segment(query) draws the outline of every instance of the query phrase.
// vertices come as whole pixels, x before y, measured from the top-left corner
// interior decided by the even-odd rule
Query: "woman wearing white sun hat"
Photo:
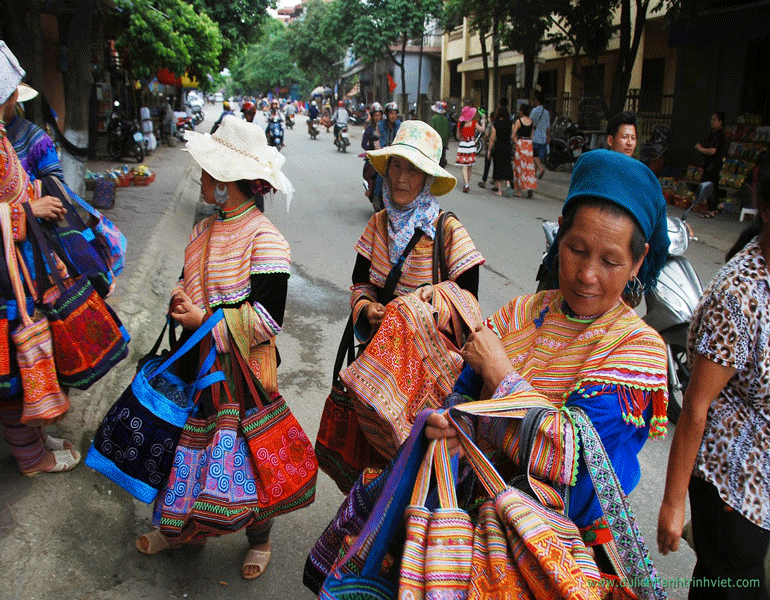
[[[170,315],[189,335],[202,324],[208,314],[220,307],[233,312],[227,317],[238,316],[251,340],[249,364],[268,392],[277,392],[276,373],[278,359],[274,337],[281,331],[290,271],[290,250],[288,242],[257,206],[257,200],[274,189],[283,192],[289,204],[294,187],[280,170],[285,159],[275,148],[268,147],[264,132],[259,126],[232,116],[226,116],[214,135],[186,132],[187,150],[201,168],[201,191],[204,201],[218,206],[218,213],[200,222],[195,226],[186,250],[183,275],[172,293]],[[246,528],[249,547],[242,564],[242,577],[253,580],[263,574],[271,555],[269,536],[273,519]],[[180,545],[156,529],[136,539],[136,548],[149,556]],[[214,336],[219,355],[229,355],[227,327],[223,320],[215,327]],[[155,510],[154,525],[159,526],[159,511]],[[223,356],[225,369],[234,362]],[[162,503],[166,493],[162,490],[156,501]],[[187,355],[197,361],[198,353],[191,351]]]

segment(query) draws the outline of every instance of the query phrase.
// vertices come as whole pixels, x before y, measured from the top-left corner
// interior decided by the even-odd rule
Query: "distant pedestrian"
[[[710,122],[711,132],[708,138],[703,144],[697,143],[694,148],[704,156],[703,174],[702,181],[714,183],[713,193],[708,202],[708,211],[701,216],[705,218],[712,218],[724,210],[724,205],[719,200],[719,182],[726,142],[723,126],[725,117],[724,112],[717,111],[712,114]]]
[[[537,188],[537,180],[535,176],[535,161],[533,157],[533,144],[531,138],[535,122],[530,118],[531,108],[529,104],[523,103],[519,109],[519,115],[512,133],[515,144],[514,179],[518,195],[522,197],[526,194],[530,199],[533,194],[533,190]]]
[[[551,120],[549,111],[543,106],[543,97],[541,93],[537,93],[534,98],[534,106],[529,115],[533,123],[532,142],[536,175],[538,179],[542,178],[545,171],[544,164],[545,159],[551,139]]]
[[[511,182],[514,176],[511,162],[512,146],[512,124],[508,107],[508,99],[504,97],[499,100],[498,108],[492,118],[493,124],[486,157],[493,160],[493,178],[496,188],[495,195],[502,196],[504,192],[507,196],[511,196]]]
[[[472,171],[472,166],[475,162],[476,154],[475,137],[476,131],[484,132],[484,124],[477,122],[475,119],[477,112],[475,108],[470,106],[465,106],[461,112],[460,118],[457,125],[458,129],[457,134],[460,139],[455,164],[462,167],[463,181],[464,179],[463,193],[468,193],[469,189],[469,184]]]
[[[442,154],[439,165],[442,169],[447,165],[446,152],[448,148],[449,140],[449,121],[446,112],[447,102],[438,101],[430,108],[434,113],[431,119],[430,125],[441,135],[442,143]]]

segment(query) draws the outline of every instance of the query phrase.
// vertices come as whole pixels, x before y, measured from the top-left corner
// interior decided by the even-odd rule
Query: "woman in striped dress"
[[[462,167],[463,178],[464,184],[463,189],[463,193],[468,193],[472,167],[475,162],[476,153],[475,136],[477,131],[485,131],[485,125],[474,120],[477,111],[474,107],[466,106],[462,110],[458,124],[458,130],[457,134],[460,139],[456,159],[456,165]]]
[[[220,308],[228,312],[227,320],[237,319],[250,340],[249,367],[268,392],[277,392],[276,370],[278,362],[275,340],[283,321],[290,267],[290,248],[284,237],[257,206],[257,200],[274,189],[284,191],[289,202],[293,187],[281,171],[282,157],[274,148],[268,148],[264,132],[258,125],[227,115],[214,135],[205,135],[188,132],[187,150],[201,167],[201,194],[206,203],[217,205],[218,213],[200,222],[195,226],[185,253],[185,264],[182,276],[172,293],[170,316],[185,329],[182,340],[190,336],[212,312]],[[253,580],[262,575],[270,560],[271,550],[269,537],[273,518],[245,528],[249,546],[242,565],[242,577]],[[136,539],[136,549],[148,555],[179,546],[178,542],[163,535],[158,528]],[[229,354],[237,349],[229,348],[227,323],[222,319],[212,332],[224,371],[231,376],[232,365],[238,364]],[[197,370],[198,353],[193,349],[184,356],[195,363],[180,364],[181,375]],[[154,524],[160,526],[160,509],[167,493],[163,489],[157,497]],[[203,405],[210,394],[206,389],[198,405]]]
[[[532,139],[533,123],[529,116],[532,108],[527,104],[522,104],[519,110],[519,118],[516,122],[512,135],[515,145],[514,176],[515,188],[520,198],[526,194],[530,199],[533,194],[533,190],[537,188],[537,180],[535,176],[535,170]]]

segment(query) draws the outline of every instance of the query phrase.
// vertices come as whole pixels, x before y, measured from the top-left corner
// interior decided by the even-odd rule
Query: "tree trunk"
[[[421,33],[420,42],[417,85],[416,100],[418,104],[417,107],[417,113],[418,118],[422,118],[421,111],[420,97],[421,91],[421,83],[422,63],[423,59],[424,39],[424,34]]]
[[[500,27],[499,18],[495,14],[493,21],[492,35],[493,53],[493,74],[491,83],[492,97],[496,100],[499,96],[499,63],[500,41]]]
[[[524,86],[525,96],[531,104],[533,95],[532,93],[534,86],[534,81],[535,61],[537,54],[528,53],[524,53],[523,57],[524,59]]]
[[[624,110],[627,93],[642,34],[646,21],[646,14],[649,4],[649,0],[635,0],[637,10],[634,24],[633,37],[631,31],[631,0],[621,0],[621,23],[620,28],[621,34],[618,55],[618,60],[612,82],[609,110],[609,115],[614,115]]]
[[[67,35],[67,71],[65,75],[65,101],[66,113],[64,127],[64,137],[79,148],[87,148],[89,140],[88,130],[89,120],[89,97],[93,81],[90,70],[91,25],[91,8],[89,0],[79,0],[77,10],[70,22]],[[61,162],[66,182],[79,195],[85,195],[85,163],[63,150]]]

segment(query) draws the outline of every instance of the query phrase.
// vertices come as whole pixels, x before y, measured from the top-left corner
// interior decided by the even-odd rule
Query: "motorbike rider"
[[[332,117],[332,120],[334,124],[334,142],[336,143],[338,136],[342,129],[347,127],[349,122],[350,117],[343,101],[339,100],[337,109]]]
[[[293,100],[289,100],[286,104],[284,108],[284,112],[286,116],[287,122],[290,118],[293,120],[296,114],[297,110],[296,106]]]
[[[235,115],[231,108],[229,101],[225,100],[223,103],[223,111],[220,116],[215,123],[214,123],[210,132],[213,136],[213,134],[219,127],[224,117],[228,115]]]
[[[245,120],[252,123],[256,113],[256,106],[253,102],[247,101],[242,104],[241,111]]]
[[[376,143],[379,139],[379,124],[382,119],[383,111],[382,105],[378,102],[374,102],[369,109],[370,120],[362,136],[362,147],[364,151],[371,151],[377,149]],[[364,164],[363,176],[369,186],[365,194],[373,203],[379,206],[377,199],[381,199],[382,195],[382,178],[376,171],[367,157]]]
[[[401,124],[401,120],[398,117],[398,106],[394,101],[386,104],[384,112],[384,117],[379,124],[379,139],[376,143],[378,149],[391,145],[395,137]]]
[[[613,117],[608,123],[607,128],[607,145],[610,150],[622,153],[632,157],[636,148],[637,142],[637,117],[635,113],[631,111],[624,111]]]
[[[319,112],[317,105],[317,101],[313,100],[308,108],[308,116],[310,120],[315,120],[318,118]]]
[[[277,98],[272,98],[270,105],[270,109],[267,116],[267,121],[266,134],[270,145],[274,145],[272,139],[270,132],[270,124],[273,122],[279,122],[281,130],[283,130],[283,126],[284,118],[279,106],[279,102]]]

